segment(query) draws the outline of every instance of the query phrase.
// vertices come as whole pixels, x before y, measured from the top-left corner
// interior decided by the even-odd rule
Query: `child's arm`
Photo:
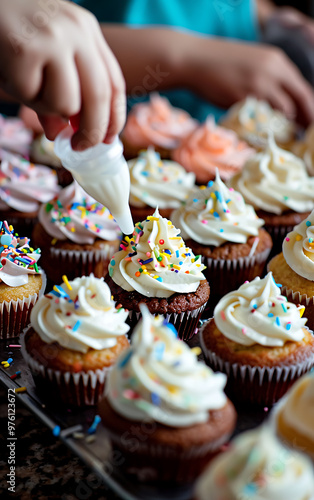
[[[103,140],[110,142],[115,134],[119,133],[125,121],[125,93],[123,76],[116,60],[103,37],[99,25],[94,16],[87,11],[69,2],[57,0],[53,1],[37,0],[0,0],[0,87],[11,96],[34,109],[38,114],[48,138],[54,139],[56,135],[65,125],[70,116],[80,113],[79,129],[73,137],[72,144],[75,149],[84,149]]]
[[[222,107],[227,107],[250,94],[269,101],[274,107],[278,108],[305,125],[314,120],[314,94],[312,88],[289,58],[279,49],[270,46],[229,41],[222,38],[208,38],[176,31],[168,28],[130,29],[121,25],[102,25],[102,29],[122,68],[126,81],[128,94],[136,96],[146,91],[168,89],[174,87],[185,87],[191,89],[208,100]]]

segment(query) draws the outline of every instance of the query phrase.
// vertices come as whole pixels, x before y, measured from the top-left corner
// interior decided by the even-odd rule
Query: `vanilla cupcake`
[[[216,181],[210,181],[207,186],[202,186],[194,190],[185,204],[172,213],[171,217],[174,224],[180,229],[187,246],[191,248],[195,255],[201,255],[206,268],[205,274],[211,286],[211,299],[216,300],[229,291],[236,288],[246,280],[250,280],[262,273],[272,246],[271,236],[262,228],[264,221],[256,215],[253,207],[245,203],[241,194],[227,187],[221,180],[217,169]]]
[[[17,232],[24,236],[25,232],[30,234],[33,224],[36,222],[39,209],[41,205],[57,195],[60,190],[58,185],[56,173],[52,170],[46,167],[39,165],[35,165],[23,158],[19,156],[0,149],[0,209],[13,226]]]
[[[301,378],[287,394],[275,411],[275,423],[276,431],[281,440],[288,446],[299,450],[307,454],[314,460],[314,378],[313,373]]]
[[[282,247],[282,252],[274,257],[268,264],[268,269],[273,272],[274,277],[276,281],[282,283],[282,292],[290,301],[305,307],[305,315],[308,319],[308,324],[309,328],[314,329],[314,235],[314,209],[311,214],[303,221],[299,224],[285,237]]]
[[[242,499],[261,500],[314,500],[314,470],[310,461],[300,453],[286,449],[276,438],[270,428],[265,425],[258,429],[243,433],[232,442],[230,448],[211,463],[197,482],[195,493],[195,500],[238,500]]]
[[[124,147],[124,153],[127,159],[131,159],[137,156],[142,149],[146,149],[150,146],[154,146],[155,150],[159,152],[162,158],[169,158],[170,151],[176,148],[180,144],[181,140],[185,137],[196,127],[198,122],[192,118],[187,112],[181,109],[173,107],[165,97],[161,97],[158,93],[151,93],[149,101],[135,104],[128,115],[126,124],[121,137]]]
[[[264,149],[267,145],[267,140],[269,133],[273,134],[277,143],[286,148],[290,146],[295,137],[296,131],[296,127],[294,123],[286,118],[284,114],[274,109],[265,101],[259,100],[254,97],[248,97],[243,101],[241,101],[232,106],[226,115],[222,118],[221,123],[224,127],[234,130],[241,138],[257,149]]]
[[[220,175],[223,180],[227,180],[233,175],[241,171],[244,164],[256,151],[243,141],[239,140],[238,136],[232,131],[226,129],[215,124],[214,118],[209,117],[204,124],[201,125],[189,134],[172,154],[172,158],[183,166],[187,170],[195,173],[197,182],[200,183],[206,183],[215,177],[215,172],[218,167]]]
[[[0,113],[0,148],[3,148],[19,154],[27,156],[28,155],[33,134],[31,130],[26,128],[24,122],[20,119],[16,117],[6,117]]]
[[[303,139],[295,142],[292,148],[292,152],[303,160],[306,166],[308,174],[311,176],[314,176],[314,124],[312,124],[307,130]]]
[[[132,238],[127,237],[121,244],[121,250],[113,255],[109,265],[109,272],[105,279],[110,287],[115,300],[130,311],[129,321],[132,326],[136,324],[140,315],[139,305],[144,302],[152,314],[163,314],[169,322],[173,323],[177,329],[181,339],[189,339],[194,333],[200,317],[206,306],[209,296],[209,286],[203,274],[204,267],[199,256],[195,257],[191,249],[186,246],[180,235],[180,231],[168,220],[160,216],[157,209],[153,216],[148,216],[145,221],[136,224]]]
[[[118,249],[121,237],[120,229],[108,209],[104,207],[92,198],[74,181],[71,185],[63,189],[58,197],[42,206],[39,213],[39,223],[35,226],[32,237],[35,244],[40,245],[42,252],[42,265],[50,279],[55,282],[61,281],[63,275],[67,275],[69,279],[83,275],[89,275],[92,271],[96,277],[103,277],[106,273],[111,254]]]
[[[104,429],[112,442],[113,450],[123,457],[121,468],[124,472],[132,474],[140,481],[166,481],[186,483],[196,478],[212,457],[228,439],[234,428],[236,417],[234,408],[223,392],[226,379],[224,374],[214,374],[204,363],[197,360],[197,350],[190,348],[178,339],[174,327],[161,317],[152,317],[146,307],[141,305],[142,319],[135,329],[129,350],[122,354],[110,373],[108,379],[105,399],[100,403],[99,411]],[[148,430],[143,440],[137,440],[134,447],[134,439],[126,439],[127,435],[139,426]]]
[[[66,279],[62,286],[55,286],[51,292],[41,298],[33,309],[31,315],[31,327],[21,339],[23,356],[30,368],[35,381],[42,393],[52,399],[61,400],[67,405],[81,406],[86,405],[95,405],[104,392],[105,382],[107,374],[119,355],[129,344],[125,334],[130,329],[125,322],[128,313],[115,306],[109,289],[102,279],[98,279],[91,275],[87,277],[77,278],[70,282]]]
[[[257,215],[265,220],[265,227],[272,236],[276,253],[280,252],[282,241],[287,232],[291,231],[295,225],[302,221],[314,208],[314,180],[308,176],[304,162],[292,154],[278,147],[272,138],[269,138],[267,150],[256,154],[246,163],[242,171],[231,179],[230,185],[242,194],[246,202],[252,204],[257,211]]]
[[[8,225],[7,221],[0,221],[0,320],[1,324],[0,335],[0,339],[10,338],[18,336],[29,323],[31,310],[38,299],[43,293],[46,285],[46,277],[44,272],[38,267],[37,263],[40,256],[40,249],[34,250],[30,245],[30,239],[17,237],[12,225]]]
[[[130,173],[131,186],[130,187],[130,197],[129,201],[132,215],[134,222],[139,222],[146,218],[147,215],[152,215],[157,207],[161,216],[169,218],[172,210],[179,207],[187,198],[194,187],[195,177],[194,173],[187,173],[185,169],[177,163],[167,160],[161,160],[159,153],[156,153],[151,146],[148,150],[144,151],[136,158],[128,162]]]
[[[228,375],[227,391],[234,400],[265,406],[269,406],[275,403],[299,377],[310,370],[314,365],[314,334],[305,327],[307,319],[302,316],[305,308],[286,301],[286,297],[282,296],[279,289],[274,280],[271,272],[263,280],[258,277],[253,280],[242,285],[239,289],[229,293],[222,298],[215,307],[214,318],[204,324],[200,336],[204,355],[208,363],[214,370],[222,371]]]

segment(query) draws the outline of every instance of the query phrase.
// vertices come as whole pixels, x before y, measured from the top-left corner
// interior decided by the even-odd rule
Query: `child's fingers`
[[[46,136],[49,140],[54,140],[55,138],[58,134],[62,130],[68,125],[68,121],[59,117],[60,116],[50,115],[52,116],[46,115],[38,115],[39,120],[44,130],[44,132]]]

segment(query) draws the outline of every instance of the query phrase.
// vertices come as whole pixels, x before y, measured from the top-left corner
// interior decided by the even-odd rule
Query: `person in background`
[[[66,126],[69,118],[79,113],[78,128],[72,139],[73,148],[79,150],[93,145],[103,140],[108,143],[112,142],[114,136],[120,132],[124,124],[126,111],[125,85],[121,70],[113,54],[105,41],[96,18],[88,11],[69,2],[53,0],[13,0],[9,2],[0,0],[0,87],[7,95],[32,108],[37,114],[47,137],[53,140],[59,131]]]

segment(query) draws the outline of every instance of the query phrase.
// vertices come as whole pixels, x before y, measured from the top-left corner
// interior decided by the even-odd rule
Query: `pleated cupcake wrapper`
[[[294,227],[294,225],[282,226],[270,226],[266,224],[265,225],[264,227],[271,237],[273,242],[273,246],[269,256],[268,260],[278,254],[282,252],[282,247],[283,241],[287,234],[287,233],[292,231]]]
[[[264,267],[271,249],[269,248],[252,256],[241,257],[237,259],[215,259],[202,257],[202,261],[206,266],[207,268],[204,273],[208,280],[211,287],[211,298],[220,298],[228,292],[236,289],[247,280],[250,281],[263,273]]]
[[[232,400],[244,402],[262,406],[271,406],[283,396],[294,382],[311,369],[314,365],[314,353],[306,361],[293,365],[278,367],[262,367],[246,365],[242,365],[225,361],[215,353],[207,349],[203,338],[203,334],[206,323],[202,327],[200,333],[200,341],[202,350],[207,364],[215,371],[226,373],[228,378],[226,390]]]
[[[93,371],[84,372],[82,371],[74,373],[68,371],[64,372],[46,367],[35,359],[27,352],[24,339],[25,334],[20,337],[21,352],[30,369],[35,382],[39,389],[50,397],[59,400],[61,399],[65,405],[72,406],[89,406],[96,405],[104,393],[106,377],[111,367],[107,367]]]
[[[55,262],[55,271],[58,275],[58,269],[61,264],[63,268],[69,268],[68,277],[71,277],[71,273],[76,276],[87,276],[93,273],[99,278],[103,276],[103,266],[101,266],[101,272],[96,272],[97,265],[110,261],[112,255],[117,249],[117,245],[105,244],[101,250],[75,250],[61,249],[53,247],[50,248],[50,264]],[[62,270],[59,274],[61,275],[59,282],[63,274]]]
[[[188,340],[192,338],[198,326],[199,320],[206,306],[206,303],[197,309],[180,313],[169,313],[164,316],[166,320],[174,325],[178,333],[178,337],[182,340]],[[135,326],[141,317],[141,313],[134,311],[129,311],[128,323],[130,324],[130,332]]]
[[[30,314],[33,307],[39,298],[44,294],[46,286],[46,275],[42,269],[41,271],[42,281],[42,285],[38,294],[36,293],[28,297],[9,301],[3,301],[0,305],[0,339],[4,339],[16,337],[27,327],[30,322]]]
[[[175,447],[150,442],[149,437],[144,441],[137,440],[136,445],[136,451],[134,451],[134,439],[122,440],[120,436],[106,428],[106,431],[109,435],[113,445],[113,449],[119,451],[124,459],[123,467],[126,472],[137,476],[139,480],[162,481],[172,481],[189,482],[194,480],[201,472],[213,457],[229,439],[231,434],[226,434],[209,443],[205,443],[201,446],[190,447],[185,450],[179,450]]]
[[[300,295],[300,292],[294,292],[293,290],[289,289],[285,286],[281,286],[281,291],[282,295],[286,296],[288,301],[293,303],[297,305],[301,305],[305,307],[305,310],[303,316],[308,319],[306,326],[311,330],[314,330],[314,296],[309,297],[305,294]]]

